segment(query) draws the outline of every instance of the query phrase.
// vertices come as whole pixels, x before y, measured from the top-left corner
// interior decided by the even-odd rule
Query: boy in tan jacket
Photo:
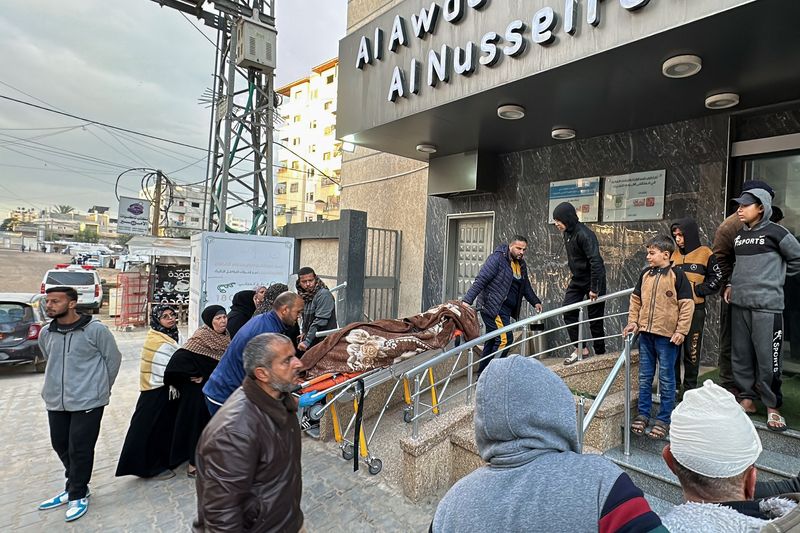
[[[635,434],[645,434],[649,421],[652,405],[652,384],[657,365],[659,370],[660,409],[649,436],[658,439],[666,437],[671,420],[671,414],[675,404],[675,364],[681,345],[689,331],[694,310],[694,304],[691,284],[681,270],[672,268],[670,259],[675,247],[673,240],[667,236],[658,235],[650,239],[646,245],[648,267],[642,271],[630,300],[628,325],[623,329],[623,335],[639,333],[639,388],[638,411],[631,428]]]

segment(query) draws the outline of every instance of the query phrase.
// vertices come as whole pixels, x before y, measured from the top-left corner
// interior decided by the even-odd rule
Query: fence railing
[[[551,336],[569,327],[578,326],[578,339],[560,344],[554,347],[536,351],[527,357],[538,358],[556,351],[574,347],[581,360],[583,347],[592,341],[619,338],[621,334],[617,333],[600,337],[587,337],[584,332],[586,325],[594,321],[627,315],[628,298],[634,289],[628,289],[602,296],[593,301],[588,300],[539,313],[488,333],[444,352],[405,372],[403,376],[413,382],[412,403],[412,437],[418,438],[420,421],[437,409],[438,411],[455,402],[471,402],[473,390],[477,384],[475,365],[485,360],[490,360],[502,352],[515,353],[515,349],[525,342],[531,342],[540,337]],[[629,431],[630,421],[630,346],[633,339],[625,338],[622,352],[608,378],[602,387],[587,416],[581,418],[578,431],[581,444],[586,429],[607,395],[614,380],[623,366],[626,372],[626,435]],[[505,334],[513,334],[518,332],[523,333],[517,340],[489,353],[484,353],[476,361],[473,349]],[[578,323],[558,326],[540,330],[529,336],[529,327],[536,324],[545,324],[548,320],[560,319],[563,314],[572,311],[579,311]],[[432,368],[454,358],[455,362],[447,367],[451,369],[444,377],[424,385],[426,373]],[[588,307],[600,303],[619,307],[615,310],[607,311],[602,317],[586,319]],[[423,400],[433,387],[439,390],[437,406],[426,405]],[[466,376],[466,382],[456,383]],[[629,452],[629,441],[624,451]],[[583,407],[581,400],[579,409]]]

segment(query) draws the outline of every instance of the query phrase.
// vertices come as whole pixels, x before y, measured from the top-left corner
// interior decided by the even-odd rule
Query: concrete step
[[[765,422],[761,421],[753,421],[761,439],[763,448],[793,456],[800,456],[800,431],[792,429],[788,429],[783,432],[776,432],[768,429]],[[793,475],[798,475],[796,469]]]
[[[627,472],[636,485],[645,493],[675,505],[682,503],[682,492],[676,476],[671,472],[662,459],[662,455],[639,449],[632,449],[631,456],[625,456],[621,446],[606,451],[604,456],[615,463]]]
[[[662,518],[671,511],[674,506],[672,502],[667,501],[657,497],[650,494],[645,493],[644,496],[653,511]]]
[[[771,449],[767,446],[775,443],[772,439],[766,443],[762,439],[762,445],[764,449],[755,464],[759,472],[758,477],[762,480],[794,478],[800,470],[800,446],[794,444],[794,450],[789,453],[785,453]],[[656,455],[660,457],[662,450],[669,441],[669,437],[663,440],[658,440],[648,437],[631,434],[631,440],[632,450],[641,450]],[[775,433],[765,429],[765,432]],[[780,450],[788,449],[784,447]]]

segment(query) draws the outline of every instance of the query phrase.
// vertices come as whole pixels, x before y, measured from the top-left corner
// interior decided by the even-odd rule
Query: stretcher
[[[403,421],[410,424],[414,417],[413,407],[408,379],[402,376],[405,372],[449,349],[460,344],[463,333],[456,329],[450,342],[443,348],[424,352],[389,366],[356,373],[326,373],[301,384],[300,390],[296,394],[299,400],[299,406],[306,409],[307,416],[313,420],[318,421],[329,411],[333,428],[334,438],[340,449],[344,460],[354,460],[354,470],[358,469],[359,460],[366,465],[370,474],[375,475],[381,471],[383,465],[381,460],[372,453],[370,446],[393,399],[402,385],[403,409]],[[364,403],[374,389],[393,380],[394,383],[373,423],[370,432],[362,418]],[[420,406],[431,410],[434,415],[438,415],[440,410],[433,368],[426,372],[430,387],[430,404],[420,403]],[[336,408],[337,401],[353,400],[354,411],[344,430]],[[449,379],[443,383],[441,394],[444,394],[449,383]],[[454,363],[454,368],[460,363],[461,354]]]

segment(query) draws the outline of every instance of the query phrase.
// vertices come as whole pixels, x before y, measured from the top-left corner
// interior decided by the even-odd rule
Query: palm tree
[[[72,213],[75,209],[75,208],[69,205],[56,205],[56,212],[62,214],[67,214]]]

